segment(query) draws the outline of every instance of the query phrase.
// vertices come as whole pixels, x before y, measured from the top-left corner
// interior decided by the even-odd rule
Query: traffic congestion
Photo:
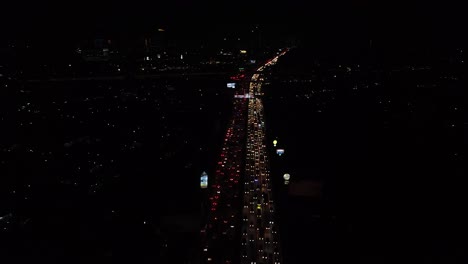
[[[273,215],[275,211],[271,185],[265,136],[263,106],[261,98],[263,77],[262,72],[267,67],[274,65],[280,56],[284,55],[288,51],[285,50],[259,68],[250,80],[246,79],[241,82],[239,91],[235,96],[233,107],[233,114],[225,135],[214,178],[210,184],[209,206],[207,223],[202,229],[202,259],[204,263],[239,263],[259,263],[281,263],[280,248],[278,228]]]
[[[244,186],[244,200],[242,214],[243,219],[242,230],[242,236],[241,263],[269,263],[274,264],[281,263],[280,247],[278,229],[274,216],[275,209],[272,192],[272,185],[270,181],[270,177],[269,162],[265,136],[265,125],[264,110],[261,97],[263,95],[262,86],[264,79],[262,73],[266,67],[274,65],[280,56],[284,55],[286,51],[283,52],[259,68],[256,73],[252,76],[249,86],[249,91],[250,97],[248,105],[247,133],[245,183]]]

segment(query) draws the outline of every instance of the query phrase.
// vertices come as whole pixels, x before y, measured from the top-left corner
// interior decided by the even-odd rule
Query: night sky
[[[299,34],[306,38],[333,42],[338,41],[345,42],[351,38],[370,37],[406,43],[430,41],[443,44],[450,40],[463,40],[462,30],[465,20],[460,4],[439,3],[435,4],[427,1],[381,1],[358,0],[350,1],[337,0],[327,1],[302,1],[298,0],[286,1],[225,1],[214,2],[181,0],[171,1],[95,1],[49,1],[34,1],[20,0],[18,1],[8,1],[2,8],[2,30],[8,35],[12,34],[17,37],[41,37],[47,35],[74,38],[105,32],[120,34],[136,34],[150,30],[159,25],[176,27],[191,32],[196,32],[200,27],[209,31],[221,25],[226,26],[259,23],[281,35],[286,32]]]

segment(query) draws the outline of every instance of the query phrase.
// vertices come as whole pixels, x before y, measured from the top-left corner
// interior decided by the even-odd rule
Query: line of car
[[[264,111],[262,102],[260,98],[254,96],[249,99],[248,107],[247,134],[246,173],[244,187],[244,205],[242,213],[243,221],[242,229],[241,254],[241,263],[252,264],[268,263],[274,264],[281,263],[277,226],[273,218],[274,207],[268,162],[268,155],[266,147],[264,120],[263,112]],[[256,74],[253,74],[249,87],[249,95],[263,95],[261,90],[263,78],[261,73],[265,67],[273,64],[272,61],[276,62],[276,57],[258,69]]]

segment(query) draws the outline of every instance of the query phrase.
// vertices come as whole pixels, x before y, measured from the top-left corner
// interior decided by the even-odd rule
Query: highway
[[[257,69],[250,79],[242,80],[233,104],[233,113],[226,133],[214,176],[209,185],[209,212],[206,225],[201,229],[202,245],[202,263],[246,263],[253,264],[270,263],[274,264],[281,263],[280,245],[277,225],[274,220],[274,208],[265,136],[263,105],[261,101],[263,77],[262,73],[265,68],[274,65],[280,56],[284,55],[287,51],[284,51]]]
[[[283,52],[257,69],[257,73],[253,74],[249,86],[249,95],[247,125],[247,136],[244,191],[244,198],[242,216],[241,263],[251,264],[253,263],[257,264],[264,263],[273,264],[282,263],[279,237],[277,224],[274,219],[275,208],[273,198],[270,177],[268,153],[266,147],[265,132],[264,109],[261,97],[263,94],[262,87],[264,78],[262,73],[266,67],[272,66],[277,63],[278,58],[287,52]]]
[[[233,107],[233,111],[223,143],[221,152],[218,158],[215,175],[209,184],[210,188],[209,203],[209,212],[206,226],[202,228],[202,263],[238,263],[239,254],[240,218],[240,210],[242,199],[240,195],[242,187],[241,172],[243,168],[245,147],[247,99],[234,100]]]

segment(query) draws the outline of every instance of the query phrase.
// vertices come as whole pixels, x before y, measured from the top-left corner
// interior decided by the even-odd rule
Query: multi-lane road
[[[202,263],[225,263],[274,264],[281,263],[280,245],[277,225],[273,216],[275,211],[270,176],[268,155],[265,138],[265,125],[263,113],[262,95],[263,73],[264,69],[275,64],[279,57],[285,54],[287,50],[282,52],[259,68],[253,76],[242,83],[236,98],[241,98],[234,101],[234,112],[227,131],[214,178],[210,184],[209,213],[207,224],[202,230]]]
[[[209,211],[208,216],[207,223],[202,229],[202,263],[236,263],[239,248],[238,244],[240,228],[240,215],[239,209],[241,205],[242,198],[240,194],[242,180],[241,178],[244,160],[243,155],[245,146],[246,116],[246,99],[234,101],[233,113],[226,133],[214,176],[210,184],[210,194],[208,204]]]
[[[266,67],[274,65],[280,56],[284,55],[286,51],[284,51],[261,67],[257,69],[257,73],[253,74],[249,86],[249,95],[247,125],[247,136],[244,191],[244,198],[242,214],[243,222],[242,226],[241,251],[241,263],[263,263],[274,264],[281,263],[280,244],[277,224],[274,219],[274,215],[275,209],[270,178],[269,162],[265,136],[265,123],[263,103],[261,98],[263,94],[262,87],[264,79],[263,72]]]

